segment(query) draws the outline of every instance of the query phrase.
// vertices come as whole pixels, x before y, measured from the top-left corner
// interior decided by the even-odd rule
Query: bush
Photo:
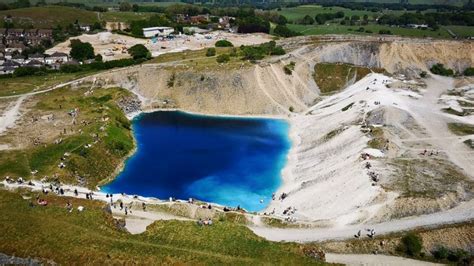
[[[274,34],[278,36],[285,37],[291,37],[299,35],[298,33],[294,31],[289,29],[287,26],[283,25],[277,25],[274,30]]]
[[[384,35],[392,35],[391,31],[389,30],[379,30],[379,34]]]
[[[439,260],[443,260],[447,258],[449,253],[449,250],[444,247],[440,246],[437,250],[433,252],[433,256],[437,259]]]
[[[264,43],[260,45],[248,46],[241,46],[241,48],[240,48],[243,53],[243,60],[251,60],[251,61],[263,59],[265,56],[270,55],[281,55],[285,54],[285,53],[284,49],[280,46],[276,46],[276,45],[275,41],[269,41],[271,42]]]
[[[236,48],[232,48],[230,52],[230,56],[233,57],[234,57],[238,56],[238,52]]]
[[[413,233],[408,233],[408,234],[404,236],[401,240],[401,244],[400,248],[402,252],[403,252],[409,256],[417,256],[419,255],[422,248],[422,239],[417,235]]]
[[[208,48],[206,52],[206,56],[208,57],[215,56],[216,54],[216,49],[214,48]]]
[[[224,40],[220,40],[216,42],[215,45],[217,47],[233,47],[233,45],[230,41]]]
[[[128,53],[135,59],[144,58],[142,59],[147,59],[151,58],[151,54],[149,50],[142,44],[136,44],[128,49]]]
[[[463,73],[465,76],[474,76],[474,67],[470,67],[466,69]]]
[[[438,64],[433,65],[430,69],[430,71],[434,74],[445,76],[452,76],[454,75],[454,71],[451,69],[449,69],[445,68],[443,64],[438,63]]]
[[[216,61],[219,63],[228,63],[226,62],[230,61],[230,56],[227,54],[223,54],[218,56],[217,55]]]
[[[81,66],[79,65],[68,64],[64,64],[60,66],[60,71],[64,73],[74,73],[79,72],[83,70]]]
[[[294,70],[295,64],[295,62],[290,62],[289,64],[285,65],[283,69],[285,73],[285,74],[290,75],[291,75],[293,70]]]
[[[422,78],[426,78],[428,74],[427,73],[426,71],[422,71],[420,74],[421,79]]]

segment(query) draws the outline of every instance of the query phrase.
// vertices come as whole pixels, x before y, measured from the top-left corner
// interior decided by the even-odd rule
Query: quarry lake
[[[276,191],[281,182],[281,171],[285,164],[288,151],[291,145],[288,136],[289,126],[286,121],[274,119],[221,117],[196,115],[175,111],[162,111],[142,114],[134,119],[132,124],[137,146],[136,153],[127,160],[123,170],[116,179],[102,188],[105,193],[121,193],[166,199],[173,197],[180,199],[193,198],[232,207],[240,206],[250,211],[258,211],[264,209],[271,199],[272,193]]]

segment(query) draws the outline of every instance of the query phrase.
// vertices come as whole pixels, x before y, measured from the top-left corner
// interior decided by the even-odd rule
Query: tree
[[[131,11],[132,9],[132,5],[130,3],[126,2],[121,2],[119,6],[119,10],[123,12],[124,11]]]
[[[299,35],[298,33],[290,29],[286,26],[282,25],[277,25],[274,30],[274,34],[278,36],[285,37],[290,37]]]
[[[90,43],[86,42],[81,42],[81,41],[77,39],[73,39],[72,41],[71,39],[71,47],[70,56],[75,59],[79,61],[82,61],[95,58],[94,49]]]
[[[400,249],[406,254],[410,256],[415,256],[419,255],[419,254],[422,249],[422,239],[417,235],[413,233],[408,233],[408,234],[404,236],[401,240],[401,244]]]
[[[151,58],[151,54],[149,50],[142,44],[136,44],[128,49],[128,53],[135,59],[141,59],[139,58],[147,59]]]
[[[311,16],[307,15],[302,19],[300,24],[306,25],[310,25],[314,24],[315,21]]]
[[[434,74],[445,76],[452,76],[454,75],[454,71],[451,69],[449,69],[445,68],[443,64],[438,63],[438,64],[433,65],[430,69],[430,71]]]
[[[206,56],[208,57],[215,56],[216,54],[216,49],[214,48],[208,48],[206,52]]]
[[[132,7],[133,12],[138,12],[139,10],[139,6],[137,4],[133,4]]]
[[[233,45],[230,41],[226,40],[220,40],[216,42],[215,45],[217,47],[233,47]]]

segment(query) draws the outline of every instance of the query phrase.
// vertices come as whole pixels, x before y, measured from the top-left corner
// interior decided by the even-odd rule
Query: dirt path
[[[19,111],[22,103],[26,98],[28,96],[20,96],[14,103],[10,104],[10,105],[2,115],[0,118],[0,134],[1,134],[9,128],[13,126],[14,126],[15,122],[19,117],[20,115]]]
[[[352,225],[338,227],[324,228],[300,229],[289,229],[262,227],[250,227],[251,230],[258,235],[264,237],[269,240],[276,241],[311,242],[337,239],[351,239],[360,230],[369,229],[375,229],[376,234],[385,234],[393,232],[410,230],[419,227],[423,227],[436,226],[444,224],[451,224],[464,221],[468,221],[474,219],[474,200],[462,203],[455,208],[444,211],[426,215],[416,216],[385,222],[378,224]]]
[[[361,254],[342,254],[326,253],[326,262],[333,263],[338,263],[348,265],[364,265],[368,266],[383,265],[388,266],[395,265],[393,266],[400,265],[425,266],[443,265],[434,263],[422,261],[400,257],[383,255]]]

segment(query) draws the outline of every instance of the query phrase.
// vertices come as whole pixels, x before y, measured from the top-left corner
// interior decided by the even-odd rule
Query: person
[[[68,201],[66,205],[66,209],[70,212],[72,212],[73,208],[72,204]]]
[[[77,189],[74,189],[74,194],[77,198],[78,195],[78,193]]]
[[[120,209],[121,211],[123,208],[123,202],[121,202],[119,203]]]
[[[142,202],[142,207],[143,211],[146,211],[146,206],[145,202]]]
[[[64,195],[64,189],[62,188],[60,188],[59,193],[60,191],[60,195]]]
[[[128,209],[129,208],[125,207],[125,215],[128,215]]]

